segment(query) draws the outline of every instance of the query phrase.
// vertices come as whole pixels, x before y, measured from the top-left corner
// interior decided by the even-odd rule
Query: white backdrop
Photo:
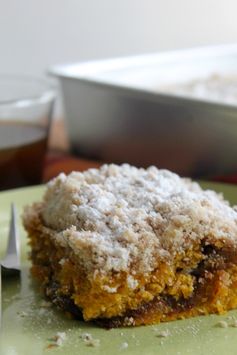
[[[211,44],[231,43],[237,41],[237,23],[236,19],[237,7],[237,0],[97,0],[0,0],[0,73],[19,73],[39,75],[44,74],[49,66],[60,63],[70,62],[151,52]],[[61,100],[58,100],[55,116],[62,116]]]
[[[237,7],[236,0],[97,0],[0,0],[0,72],[18,72],[34,74],[42,74],[47,67],[56,63],[71,62],[82,60],[148,52],[201,45],[233,42],[237,41],[237,23],[236,19]]]

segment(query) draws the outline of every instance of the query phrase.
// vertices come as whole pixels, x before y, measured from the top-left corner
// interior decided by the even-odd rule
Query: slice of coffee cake
[[[219,195],[212,191],[205,191],[197,184],[168,171],[155,168],[140,169],[127,165],[105,165],[98,169],[91,169],[82,173],[74,172],[67,176],[61,174],[49,183],[42,202],[26,207],[23,218],[25,227],[28,233],[31,248],[32,274],[39,280],[46,295],[58,306],[87,321],[94,320],[106,327],[149,324],[193,316],[201,314],[222,313],[237,306],[237,212]]]

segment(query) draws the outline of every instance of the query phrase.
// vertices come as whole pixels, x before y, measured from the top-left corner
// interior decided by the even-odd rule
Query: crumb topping
[[[159,332],[157,332],[156,336],[159,337],[166,337],[170,336],[170,331],[167,329]]]
[[[195,241],[205,239],[206,243],[213,239],[236,244],[237,238],[237,213],[221,195],[209,190],[205,191],[196,183],[165,170],[160,170],[155,167],[151,167],[147,169],[137,168],[125,164],[120,166],[114,165],[104,165],[99,169],[91,169],[82,173],[78,172],[73,172],[68,176],[61,174],[49,183],[41,208],[41,213],[45,227],[49,229],[57,242],[71,249],[77,254],[78,260],[88,271],[102,270],[106,272],[113,271],[127,271],[132,265],[136,265],[134,276],[138,272],[148,272],[154,269],[159,261],[163,259],[170,260],[178,253],[190,248]],[[131,289],[136,288],[136,277],[127,280],[128,285]],[[109,292],[114,291],[113,286]]]

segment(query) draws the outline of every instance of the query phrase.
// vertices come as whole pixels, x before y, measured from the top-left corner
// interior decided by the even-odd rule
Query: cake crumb
[[[161,338],[166,337],[170,336],[170,332],[167,328],[166,330],[158,332],[156,335],[158,337],[163,337]]]
[[[120,349],[123,350],[124,350],[128,348],[128,344],[129,343],[126,342],[122,343]]]
[[[57,345],[54,343],[49,344],[46,348],[47,349],[51,349],[56,347]]]
[[[51,343],[47,346],[47,349],[49,349],[57,347],[61,347],[66,339],[66,333],[64,332],[57,332],[55,336],[54,336],[50,339]]]
[[[117,292],[117,288],[119,287],[111,287],[107,285],[104,285],[103,288],[106,292],[111,293],[116,293]]]
[[[124,323],[126,326],[130,326],[134,325],[135,322],[133,317],[125,317],[124,322]]]
[[[66,333],[64,332],[57,332],[56,336],[54,338],[55,344],[58,346],[62,346],[63,344],[66,339]]]
[[[230,325],[233,327],[237,327],[237,320],[235,319],[234,319],[232,324]]]
[[[130,289],[136,289],[138,285],[138,281],[135,279],[130,275],[128,275],[127,278],[127,284]]]
[[[216,325],[221,328],[228,328],[228,323],[225,321],[219,321]]]
[[[94,339],[90,333],[82,333],[80,337],[81,337],[81,338],[87,346],[96,347],[100,346],[100,339]]]

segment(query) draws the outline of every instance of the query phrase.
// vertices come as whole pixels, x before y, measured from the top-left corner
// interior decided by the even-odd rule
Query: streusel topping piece
[[[86,268],[121,271],[126,270],[134,263],[138,271],[147,272],[154,269],[160,259],[172,260],[176,253],[181,253],[199,240],[219,239],[236,245],[237,239],[237,212],[224,200],[222,196],[212,191],[205,191],[196,183],[165,170],[160,170],[155,167],[144,169],[125,164],[120,166],[114,165],[104,165],[99,169],[91,169],[83,173],[74,172],[67,176],[62,173],[49,183],[42,206],[42,216],[45,226],[52,230],[59,242],[72,248],[78,255],[79,260]]]

